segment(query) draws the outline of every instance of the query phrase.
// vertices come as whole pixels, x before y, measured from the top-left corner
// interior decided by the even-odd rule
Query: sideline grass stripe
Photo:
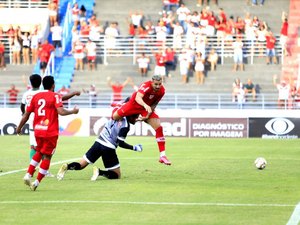
[[[123,201],[104,201],[84,200],[53,200],[49,201],[0,201],[0,204],[53,204],[64,204],[68,203],[73,204],[81,203],[92,204],[90,203],[97,204],[119,204],[140,205],[169,205],[188,206],[211,206],[242,207],[294,207],[294,205],[284,204],[253,204],[231,203],[205,203],[197,202],[193,203],[183,202],[145,202]]]
[[[4,172],[2,173],[0,173],[0,177],[3,176],[16,173],[24,171],[28,170],[26,169],[28,168],[24,168],[22,169],[16,170]],[[56,165],[68,162],[75,161],[79,160],[81,158],[73,158],[75,159],[71,159],[62,161],[55,162],[50,164],[52,165],[50,166],[55,165]]]
[[[300,221],[300,201],[296,206],[287,224],[285,225],[298,225]]]

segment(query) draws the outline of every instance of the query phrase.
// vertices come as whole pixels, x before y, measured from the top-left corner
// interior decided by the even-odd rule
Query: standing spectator
[[[96,108],[97,104],[97,99],[98,91],[97,93],[96,88],[94,84],[93,84],[91,85],[90,86],[90,90],[87,90],[83,89],[83,93],[88,93],[89,97],[90,107],[95,108]]]
[[[75,60],[76,60],[75,65],[75,70],[78,70],[83,71],[84,67],[83,61],[84,55],[84,51],[85,47],[83,43],[79,40],[77,40],[74,46],[73,52]]]
[[[161,125],[159,116],[156,114],[155,109],[158,104],[164,95],[166,90],[162,84],[162,77],[158,75],[154,75],[151,80],[144,82],[137,91],[133,93],[128,102],[122,105],[120,108],[113,112],[112,118],[115,120],[119,120],[124,117],[129,116],[135,114],[140,114],[141,116],[139,119],[146,122],[148,124],[155,130],[156,135],[156,139],[160,154],[159,162],[167,165],[171,165],[171,163],[166,156],[165,147],[165,138],[163,132],[163,128]]]
[[[113,95],[112,102],[113,102],[112,104],[119,102],[122,100],[122,92],[124,88],[129,82],[130,78],[128,78],[122,83],[121,83],[118,81],[113,82],[111,78],[112,77],[107,77],[107,82],[108,86],[112,88]]]
[[[45,76],[43,79],[43,86],[45,91],[35,94],[32,99],[30,103],[26,108],[26,112],[24,113],[20,122],[16,130],[17,134],[21,134],[21,131],[23,127],[28,120],[31,113],[34,112],[34,118],[33,125],[36,139],[37,143],[36,152],[32,159],[25,175],[23,179],[25,184],[29,186],[32,191],[35,191],[46,174],[50,166],[50,162],[56,148],[59,132],[59,122],[58,115],[63,116],[73,114],[77,114],[79,110],[75,107],[71,110],[67,110],[63,108],[61,96],[57,93],[53,92],[55,87],[54,78],[51,76]],[[36,171],[36,166],[40,163],[40,168],[37,177],[35,181],[31,183],[31,179]]]
[[[50,30],[52,33],[52,39],[54,48],[59,50],[58,56],[62,56],[62,40],[63,30],[61,26],[60,27],[57,21],[54,24],[54,26],[50,28]]]
[[[155,53],[154,52],[154,56],[156,64],[154,70],[154,75],[158,75],[162,77],[162,81],[165,82],[166,70],[166,58],[165,51],[161,50],[162,51],[159,51]]]
[[[234,64],[233,71],[237,71],[239,65],[241,71],[245,70],[244,69],[243,58],[243,43],[240,36],[238,36],[240,35],[236,36],[236,40],[233,43],[234,59]]]
[[[75,2],[72,8],[72,19],[74,23],[74,25],[76,28],[79,24],[79,13],[80,9],[79,8],[78,3]]]
[[[267,32],[267,27],[266,23],[261,23],[258,28],[256,32],[257,33],[258,49],[259,53],[259,57],[261,57],[265,55],[264,50],[265,49],[266,35],[268,31]]]
[[[166,64],[165,62],[166,70],[166,75],[169,77],[171,77],[170,71],[172,70],[173,72],[176,68],[176,53],[172,48],[168,47],[165,52],[166,58]]]
[[[143,26],[143,20],[144,16],[142,11],[139,12],[137,11],[133,12],[130,12],[130,20],[133,25],[135,29],[140,26]]]
[[[188,58],[187,52],[186,49],[182,49],[181,53],[180,53],[178,58],[180,70],[180,74],[182,78],[182,82],[183,84],[187,84],[188,82],[188,73],[190,64]]]
[[[173,45],[172,45],[174,50],[177,51],[181,50],[183,45],[182,40],[184,32],[183,28],[182,27],[178,21],[177,20],[175,24],[173,24]]]
[[[117,40],[116,40],[119,35],[119,33],[117,28],[117,24],[118,23],[114,22],[110,24],[110,26],[105,29],[105,47],[107,51],[108,54],[112,54],[114,49],[116,49]]]
[[[54,25],[57,20],[57,12],[58,8],[57,7],[57,3],[53,2],[50,2],[48,6],[48,10],[50,23],[50,27],[54,26]]]
[[[49,40],[45,40],[43,44],[39,46],[38,55],[38,56],[40,60],[40,64],[41,74],[44,75],[45,70],[47,66],[48,62],[50,58],[51,53],[54,49],[54,46],[47,41]]]
[[[252,96],[252,101],[256,101],[256,90],[255,86],[250,78],[248,78],[247,82],[244,86],[244,88],[246,99],[247,97],[247,95],[251,94]]]
[[[202,84],[200,85],[204,84],[204,60],[202,56],[202,53],[201,52],[197,52],[196,54],[195,61],[195,65],[196,79],[196,83],[198,84]]]
[[[282,25],[280,33],[280,43],[283,49],[283,54],[286,56],[290,55],[288,53],[287,46],[288,30],[288,20],[287,16],[285,12],[282,12]]]
[[[273,64],[277,64],[277,59],[275,49],[276,37],[274,36],[272,31],[269,31],[266,35],[266,61],[267,65],[269,65],[271,61],[272,60],[273,60]]]
[[[88,41],[86,44],[85,49],[87,56],[88,69],[92,71],[94,71],[96,67],[96,51],[97,47],[95,42],[92,42],[89,38]]]
[[[197,0],[197,7],[201,7],[203,5],[201,4],[208,5],[208,2],[209,4],[211,0]],[[215,5],[219,4],[218,3],[218,0],[213,0]]]
[[[17,90],[14,84],[12,84],[9,90],[6,91],[7,95],[8,93],[9,98],[8,101],[9,99],[9,104],[14,105],[17,103],[17,97],[19,92],[18,88]]]
[[[5,55],[5,47],[3,43],[3,41],[2,43],[0,39],[0,69],[3,69],[4,71],[6,70]]]
[[[209,55],[208,53],[207,61],[208,61],[210,65],[210,69],[211,71],[215,71],[216,70],[216,66],[218,62],[218,55],[213,47],[210,51]]]
[[[18,35],[14,35],[14,36],[11,43],[12,53],[12,64],[15,65],[20,65],[21,57],[21,43],[20,43]]]
[[[137,60],[139,71],[142,77],[146,77],[147,75],[150,62],[150,58],[149,57],[144,54],[146,53],[142,53],[140,57],[137,58]]]
[[[25,32],[24,35],[21,36],[22,42],[22,50],[23,60],[23,64],[28,65],[30,64],[30,40],[29,33],[27,32]]]
[[[166,27],[164,22],[163,21],[159,21],[156,27],[155,28],[156,37],[157,45],[158,47],[162,47],[162,49],[165,45],[167,38],[167,27]]]
[[[273,78],[273,83],[276,88],[277,88],[278,92],[278,108],[281,109],[286,109],[288,105],[288,101],[290,96],[291,88],[291,84],[287,84],[285,80],[281,80],[280,83],[277,83],[277,75],[274,75]]]
[[[35,64],[37,61],[38,57],[39,41],[39,35],[37,34],[37,30],[35,30],[31,33],[30,38],[30,47],[32,58],[31,62],[33,63],[31,64]]]

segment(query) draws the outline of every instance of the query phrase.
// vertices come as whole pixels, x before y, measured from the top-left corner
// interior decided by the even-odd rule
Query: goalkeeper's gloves
[[[141,144],[138,144],[133,146],[133,150],[138,152],[142,152],[143,149]]]

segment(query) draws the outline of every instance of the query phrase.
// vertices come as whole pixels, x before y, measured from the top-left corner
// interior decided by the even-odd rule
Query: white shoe
[[[44,176],[47,177],[51,178],[55,177],[51,172],[47,171],[47,174]]]
[[[26,173],[23,179],[24,180],[24,184],[28,186],[32,185],[31,184],[31,175],[28,173]]]
[[[30,184],[30,188],[32,191],[36,191],[37,188],[39,184],[38,181],[35,181]]]
[[[59,170],[57,174],[57,179],[60,181],[63,179],[66,172],[68,168],[68,164],[63,164]]]
[[[96,181],[99,175],[99,170],[95,165],[93,168],[93,176],[91,177],[91,181]]]

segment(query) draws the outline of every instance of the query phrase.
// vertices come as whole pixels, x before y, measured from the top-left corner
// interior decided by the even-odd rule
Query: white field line
[[[191,203],[187,202],[145,202],[123,201],[105,201],[85,200],[51,200],[47,201],[0,201],[0,204],[67,204],[65,203],[74,204],[80,203],[85,204],[92,204],[90,203],[97,204],[119,204],[140,205],[167,205],[188,206],[207,206],[240,207],[292,207],[295,205],[281,204],[254,204],[232,203],[208,203],[202,202],[204,203],[198,202]]]
[[[25,171],[28,169],[26,168],[22,169],[10,171],[8,171],[6,172],[0,173],[0,177],[3,176],[16,173],[20,172]],[[50,164],[52,165],[50,166],[55,165],[62,164],[68,162],[76,161],[80,159],[81,158],[73,158],[75,159],[71,159],[62,161],[55,162]]]
[[[300,201],[296,206],[287,224],[285,225],[298,225],[300,221]]]

